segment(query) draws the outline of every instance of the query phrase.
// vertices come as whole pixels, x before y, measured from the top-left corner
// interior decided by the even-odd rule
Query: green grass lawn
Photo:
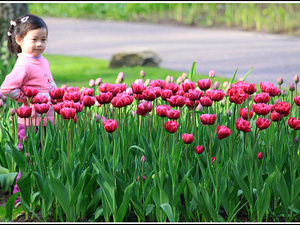
[[[161,68],[157,67],[144,67],[140,66],[130,67],[125,67],[112,69],[108,68],[109,62],[108,60],[97,59],[86,57],[76,57],[57,55],[51,55],[45,54],[44,56],[49,62],[51,71],[54,79],[59,88],[63,84],[68,86],[89,87],[89,83],[90,79],[97,79],[98,77],[102,78],[102,83],[114,83],[119,73],[122,72],[124,73],[124,83],[126,83],[130,86],[136,79],[140,79],[140,71],[144,70],[146,74],[146,79],[154,80],[159,79],[165,79],[168,75],[173,76],[175,82],[184,72],[189,74],[189,71],[174,71]],[[209,78],[208,74],[195,74],[195,82],[200,79]],[[221,87],[224,81],[230,81],[229,79],[218,77],[216,76],[215,80],[219,82]],[[191,62],[191,68],[193,63]],[[197,62],[196,65],[197,68]]]

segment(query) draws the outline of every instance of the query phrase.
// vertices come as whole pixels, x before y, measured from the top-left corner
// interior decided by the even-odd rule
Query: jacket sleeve
[[[4,95],[9,97],[14,100],[20,102],[25,102],[27,101],[27,97],[25,96],[23,90],[22,92],[21,87],[23,86],[27,73],[26,75],[26,70],[21,66],[15,65],[11,73],[6,76],[1,86],[0,92]]]

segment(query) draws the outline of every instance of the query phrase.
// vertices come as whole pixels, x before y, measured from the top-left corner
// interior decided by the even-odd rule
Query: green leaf
[[[114,222],[122,222],[126,214],[127,210],[129,206],[129,202],[132,194],[132,190],[135,183],[135,181],[134,180],[131,184],[126,187],[124,193],[123,200],[118,210],[117,215],[117,221]]]
[[[86,168],[82,173],[80,176],[79,181],[77,185],[74,189],[71,197],[70,206],[74,205],[76,201],[84,186],[86,178],[86,176],[88,168]]]
[[[69,192],[60,180],[57,179],[52,176],[50,176],[49,184],[50,188],[57,198],[65,213],[68,221],[70,220],[70,208],[69,204],[70,204],[69,196]]]
[[[286,218],[288,215],[288,210],[290,199],[289,191],[284,177],[282,174],[282,173],[279,172],[278,176],[278,180],[276,185],[278,193],[279,193],[281,201],[282,201],[284,207],[283,207]]]
[[[195,70],[196,62],[193,62],[193,64],[189,73],[188,76],[187,76],[190,81],[195,82]]]
[[[22,173],[21,171],[21,176],[17,183],[18,187],[20,191],[20,195],[22,201],[22,199],[28,204],[32,203],[31,202],[31,172],[29,173]]]
[[[7,173],[2,173],[3,171],[2,172],[0,171],[0,186],[2,191],[6,191],[10,189],[13,184],[18,173],[16,172],[11,172],[10,174],[9,170]],[[0,166],[0,169],[4,167],[2,167]]]
[[[46,192],[44,186],[44,180],[40,174],[36,172],[33,172],[33,174],[35,177],[37,182],[37,186],[39,191],[42,198],[45,198]]]
[[[21,192],[17,192],[11,196],[7,202],[5,206],[6,210],[5,220],[6,218],[6,220],[10,220],[12,219],[12,215],[15,201],[19,195],[20,193]]]
[[[260,193],[255,204],[255,206],[257,209],[257,222],[262,222],[263,217],[267,211],[269,209],[270,205],[271,196],[269,188],[265,189],[263,189]]]
[[[163,209],[167,216],[169,220],[169,222],[175,222],[175,221],[171,207],[168,203],[165,203],[159,206]]]
[[[218,218],[218,214],[214,208],[214,204],[212,202],[211,196],[209,195],[207,190],[201,185],[199,183],[199,186],[201,190],[202,195],[207,209],[209,212],[214,222],[218,222],[219,221]]]
[[[253,66],[242,79],[243,82],[250,73],[253,69]]]

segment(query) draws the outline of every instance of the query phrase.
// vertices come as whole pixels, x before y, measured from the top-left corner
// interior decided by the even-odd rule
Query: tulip
[[[111,92],[112,88],[112,85],[109,83],[102,83],[104,84],[100,84],[98,88],[100,92],[106,93],[107,92]]]
[[[288,124],[292,129],[296,130],[300,130],[300,118],[296,119],[294,117],[290,117],[288,120]]]
[[[283,83],[283,78],[281,77],[280,76],[277,80],[277,84],[280,85],[284,84]]]
[[[49,90],[49,94],[52,99],[62,99],[64,95],[65,91],[65,89],[63,88],[53,88]]]
[[[300,95],[297,96],[297,94],[294,99],[295,104],[298,106],[300,106]]]
[[[231,130],[224,125],[219,126],[218,124],[217,129],[217,137],[218,139],[222,139],[228,137],[232,132]]]
[[[15,109],[14,108],[10,108],[9,110],[9,114],[12,116],[16,115],[15,114]]]
[[[248,95],[250,95],[257,91],[256,86],[255,88],[255,83],[247,84],[246,82],[247,85],[244,90]]]
[[[177,130],[179,126],[179,124],[174,120],[170,121],[166,121],[164,125],[166,131],[170,133],[175,133]]]
[[[101,104],[109,104],[111,101],[113,97],[112,93],[109,92],[103,93],[100,92],[98,96],[95,96],[96,100]]]
[[[143,83],[139,84],[137,84],[131,83],[131,86],[133,93],[138,94],[142,94],[142,93],[146,88],[146,87]]]
[[[35,104],[48,103],[49,100],[47,96],[45,95],[39,94],[35,96],[34,96],[31,102],[31,103]]]
[[[140,71],[140,75],[143,79],[146,75],[146,74],[144,70],[142,70]]]
[[[76,102],[80,101],[81,95],[82,94],[78,91],[74,91],[70,92],[66,92],[68,93],[64,94],[63,99],[64,101],[69,100],[67,101],[72,101]]]
[[[171,98],[167,99],[168,102],[171,107],[183,107],[185,104],[185,97],[178,95],[175,95],[171,96]]]
[[[156,108],[156,112],[158,116],[163,117],[167,117],[167,111],[171,109],[171,107],[167,105],[158,105]]]
[[[189,90],[194,90],[196,86],[197,85],[193,82],[184,82],[186,83],[182,83],[181,85],[184,92],[189,92]]]
[[[197,80],[198,87],[202,90],[204,91],[209,89],[211,87],[212,83],[213,82],[209,79],[200,79],[202,80]]]
[[[256,114],[261,115],[267,115],[271,110],[271,105],[267,105],[263,103],[259,103],[257,104],[253,104],[252,107],[253,110]]]
[[[205,97],[200,98],[200,100],[199,100],[201,105],[205,107],[210,107],[213,103],[213,102],[209,97],[205,96]]]
[[[269,114],[269,118],[274,122],[278,121],[282,119],[284,115],[282,115],[274,110],[275,111],[271,111],[273,112]]]
[[[42,104],[34,104],[34,108],[37,113],[42,114],[47,113],[49,110],[49,105],[45,103],[40,103]]]
[[[202,125],[213,125],[215,123],[216,119],[216,114],[204,114],[200,115],[200,120]]]
[[[167,111],[166,110],[166,114],[169,119],[175,120],[179,119],[180,115],[180,110],[175,110],[171,109]]]
[[[89,85],[91,88],[95,86],[95,80],[94,79],[90,79],[89,84]]]
[[[224,98],[225,94],[222,89],[218,90],[211,90],[206,92],[206,96],[210,98],[213,101],[220,101]]]
[[[296,83],[296,85],[299,81],[299,76],[297,75],[295,75],[293,79],[294,83]]]
[[[228,91],[229,99],[230,101],[235,103],[236,104],[242,104],[244,100],[246,100],[248,98],[248,94],[244,92],[245,91],[241,88],[236,87],[234,88],[229,88]]]
[[[39,91],[36,89],[32,87],[28,86],[24,85],[26,86],[24,86],[21,88],[25,95],[25,96],[29,97],[33,97],[37,95]]]
[[[238,130],[247,133],[245,132],[249,132],[251,131],[250,122],[249,122],[245,120],[241,117],[239,119],[235,121],[236,129]]]
[[[102,121],[104,122],[102,123],[105,130],[109,133],[111,133],[115,131],[117,127],[117,121],[113,119],[110,119],[106,121]]]
[[[240,115],[243,119],[247,120],[248,118],[248,111],[249,113],[250,120],[253,116],[253,110],[250,110],[249,112],[248,108],[243,108],[245,109],[241,108],[240,109]]]
[[[253,101],[256,103],[265,103],[265,104],[269,102],[270,98],[270,95],[268,93],[262,92],[253,96]]]
[[[173,95],[174,94],[179,90],[179,85],[175,83],[164,83],[163,85],[163,89],[167,89],[172,91]]]
[[[278,101],[276,105],[274,107],[275,111],[286,116],[288,115],[291,108],[291,107],[290,103],[282,102],[283,101]]]
[[[182,135],[182,139],[183,143],[188,144],[192,143],[194,139],[193,136],[193,134],[183,133]]]
[[[143,99],[144,99],[148,101],[154,101],[156,98],[157,97],[155,92],[154,91],[154,90],[149,87],[142,92]]]
[[[214,162],[216,157],[211,157],[212,165]]]
[[[32,108],[27,106],[21,106],[18,110],[17,108],[15,109],[17,114],[20,118],[28,118],[30,117],[32,112]]]
[[[141,162],[145,162],[146,160],[145,156],[143,155],[141,158]]]
[[[100,78],[98,78],[95,80],[95,84],[99,86],[102,82],[102,78],[98,77]]]
[[[146,176],[143,175],[142,178],[143,176],[143,181],[147,180],[146,179]],[[138,176],[138,181],[140,181],[140,176]]]
[[[256,121],[256,125],[258,129],[259,128],[261,130],[265,129],[269,127],[271,122],[266,118],[262,118],[259,116]]]
[[[53,105],[53,109],[54,109],[56,113],[60,114],[60,111],[62,108],[63,103],[59,103],[55,105]]]
[[[198,100],[203,96],[203,92],[199,91],[201,90],[195,89],[189,89],[188,94],[187,92],[187,97],[190,101],[194,101]]]
[[[164,101],[168,101],[166,100],[171,97],[173,94],[172,90],[166,89],[162,89],[161,92],[161,97]]]
[[[201,146],[199,145],[194,147],[195,151],[197,154],[201,154],[204,150],[204,146]]]
[[[185,104],[188,108],[192,110],[192,109],[197,108],[197,107],[200,103],[200,101],[198,100],[194,101],[190,101],[187,97]]]
[[[215,71],[214,70],[210,70],[209,72],[209,76],[210,78],[214,78],[215,76]]]
[[[95,104],[95,98],[88,95],[84,96],[83,95],[82,102],[83,106],[88,107],[90,107]]]
[[[136,111],[137,114],[142,116],[146,116],[148,112],[150,112],[152,110],[152,106],[153,107],[151,102],[144,101],[138,105]]]
[[[64,119],[68,119],[67,120],[71,118],[71,119],[75,117],[76,111],[76,109],[74,108],[63,108],[60,110],[60,114]]]
[[[94,96],[94,89],[90,88],[82,88],[82,95],[85,96]]]
[[[259,152],[257,155],[257,159],[260,159],[258,160],[262,159],[263,155],[262,152]]]
[[[184,79],[183,77],[178,77],[176,81],[177,84],[179,85],[183,83]]]
[[[163,80],[159,79],[155,80],[154,80],[150,82],[149,86],[154,87],[160,87],[162,90],[164,88],[164,84],[167,83]]]

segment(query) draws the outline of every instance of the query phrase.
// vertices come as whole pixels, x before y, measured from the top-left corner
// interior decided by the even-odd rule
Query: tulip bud
[[[296,142],[294,143],[298,143],[299,140],[298,137],[295,137],[294,141]]]
[[[217,80],[212,87],[213,90],[218,90],[219,88],[219,82]]]
[[[146,76],[145,72],[146,71],[142,70],[140,71],[140,75],[142,78]]]
[[[136,115],[136,112],[135,111],[131,111],[133,117],[137,116]]]
[[[150,79],[147,79],[144,84],[147,88],[148,87],[150,83]]]
[[[214,78],[215,76],[215,71],[214,70],[210,70],[209,72],[209,76],[210,78]]]
[[[96,117],[96,123],[98,123],[99,122],[101,118],[100,115],[97,114]]]
[[[97,101],[95,101],[95,105],[96,107],[100,107],[102,105]]]
[[[141,79],[136,79],[134,83],[135,84],[142,84],[143,82],[143,80]]]
[[[196,108],[196,111],[202,111],[203,107],[200,103]]]
[[[2,95],[1,99],[5,102],[8,98],[7,96],[3,95]]]
[[[187,73],[183,73],[182,76],[182,77],[184,81],[187,77]]]
[[[145,156],[143,155],[141,158],[141,162],[145,162],[146,160]]]
[[[231,109],[230,111],[229,109],[225,111],[225,115],[229,117],[231,117],[232,113],[231,114]]]
[[[2,99],[0,99],[0,108],[3,107],[4,103]]]
[[[166,82],[169,83],[171,82],[171,76],[169,74],[166,78]]]
[[[95,80],[94,79],[90,79],[89,84],[90,87],[94,87],[95,85]]]
[[[67,87],[67,85],[66,84],[62,84],[61,88],[66,89]]]
[[[101,83],[102,85],[102,78],[98,77],[100,78],[98,78],[95,80],[95,84],[99,86]]]
[[[14,108],[10,108],[9,110],[9,114],[13,116],[14,114],[15,116],[15,109]]]
[[[29,153],[25,153],[26,158],[30,158],[30,154]]]
[[[26,134],[23,138],[24,143],[25,142],[28,142],[28,136]],[[27,152],[27,154],[28,154],[28,153]]]
[[[226,105],[226,99],[224,97],[221,101],[221,105],[224,106]]]
[[[279,85],[283,84],[283,78],[281,77],[280,76],[277,80],[277,84]]]
[[[258,160],[262,159],[263,155],[262,152],[259,152],[257,155],[257,159],[260,159]]]
[[[287,95],[287,92],[285,90],[281,90],[281,94],[283,97]]]
[[[176,82],[179,86],[182,82],[183,84],[184,78],[183,77],[178,77]]]
[[[298,83],[299,81],[299,76],[297,75],[295,75],[293,81],[294,79],[294,83]]]
[[[293,83],[290,83],[289,86],[289,90],[293,92],[295,89],[295,87]]]

